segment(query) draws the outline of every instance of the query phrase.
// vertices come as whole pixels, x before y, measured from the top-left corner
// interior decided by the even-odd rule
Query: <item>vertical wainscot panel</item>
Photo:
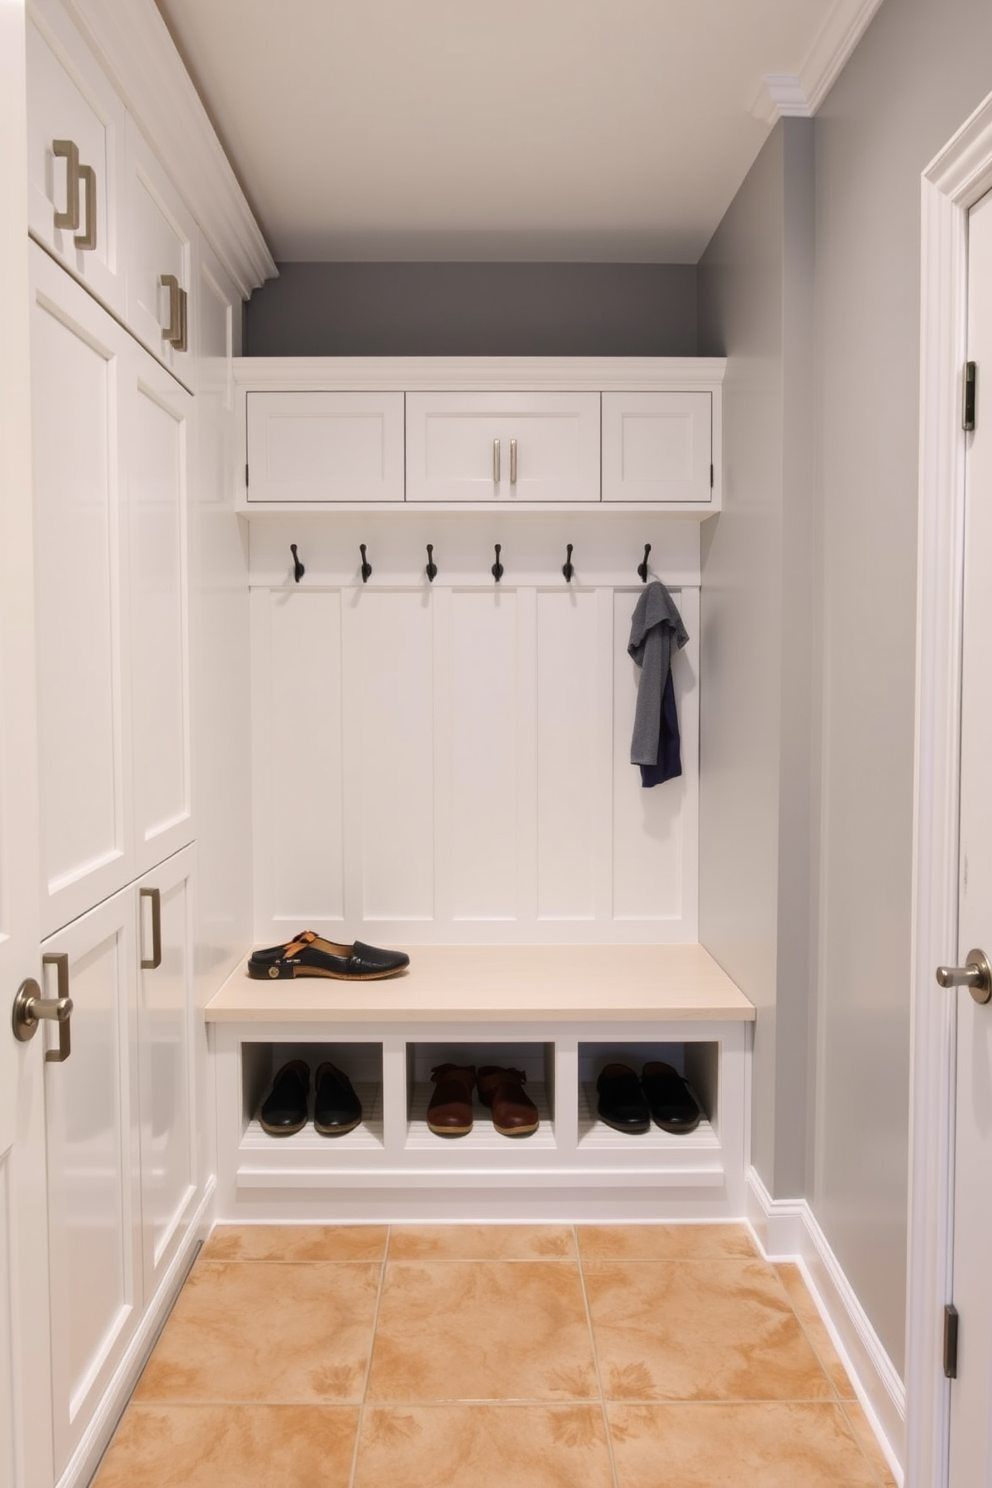
[[[354,729],[351,741],[360,778],[358,798],[361,875],[360,900],[364,920],[430,920],[434,913],[434,705],[432,595],[415,591],[369,591],[346,597],[346,621],[354,623],[355,645],[347,648],[347,665],[352,671],[345,693],[355,702],[346,724]]]
[[[344,919],[342,721],[346,708],[342,682],[341,595],[337,592],[255,589],[252,593],[252,696],[255,748],[256,904],[264,908],[259,929],[282,940],[314,922],[332,922]]]
[[[600,827],[604,794],[608,805],[610,781],[600,768],[599,747],[600,722],[610,709],[609,673],[603,675],[595,663],[598,655],[598,595],[593,591],[557,590],[537,594],[537,917],[541,920],[593,920],[596,914],[598,861],[602,848]]]
[[[518,800],[517,593],[509,590],[500,592],[452,591],[449,609],[447,707],[442,725],[447,730],[447,767],[440,775],[447,790],[448,842],[451,860],[445,866],[452,920],[512,920],[518,913],[517,874],[517,810]]]
[[[693,939],[696,934],[695,844],[695,796],[698,771],[698,590],[672,590],[690,637],[688,645],[673,655],[672,668],[682,747],[683,776],[650,788],[642,787],[638,767],[630,763],[630,748],[639,676],[638,668],[626,653],[631,617],[638,595],[637,591],[617,591],[614,597],[614,624],[617,656],[614,680],[613,919],[651,924],[658,938],[665,938],[665,922],[673,927],[674,939]]]

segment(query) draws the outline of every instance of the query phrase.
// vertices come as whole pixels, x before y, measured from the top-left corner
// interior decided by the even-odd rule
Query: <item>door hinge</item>
[[[977,364],[970,360],[965,367],[963,393],[962,427],[965,432],[974,431],[976,422],[976,406]]]
[[[246,462],[245,471],[245,485],[247,490],[249,483],[249,466]]]
[[[710,484],[711,490],[714,486],[714,466],[711,462],[710,469]]]
[[[959,1315],[953,1304],[946,1304],[944,1311],[943,1366],[945,1377],[949,1379],[957,1379],[957,1370]]]

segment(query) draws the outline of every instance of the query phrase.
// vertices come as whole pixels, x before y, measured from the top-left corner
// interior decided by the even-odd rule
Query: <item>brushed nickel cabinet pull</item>
[[[511,439],[510,444],[510,481],[511,485],[516,484],[517,480],[518,461],[517,450],[517,439]]]
[[[79,227],[79,191],[80,169],[78,148],[74,141],[65,139],[57,139],[52,142],[53,156],[66,159],[66,208],[62,211],[56,210],[54,216],[54,228],[77,232]]]
[[[147,899],[151,900],[152,918],[152,958],[141,958],[140,965],[142,969],[158,969],[161,965],[162,959],[161,936],[161,891],[157,888],[141,888],[139,892],[140,899]]]
[[[500,441],[498,438],[493,440],[493,482],[498,485],[500,481]]]
[[[79,168],[79,175],[84,187],[85,209],[85,231],[72,239],[76,247],[83,251],[94,251],[97,246],[97,230],[96,175],[93,166],[84,165]]]

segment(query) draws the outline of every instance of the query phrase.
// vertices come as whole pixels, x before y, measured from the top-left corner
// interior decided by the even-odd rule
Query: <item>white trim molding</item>
[[[769,126],[782,116],[811,116],[815,114],[853,52],[881,4],[881,0],[835,0],[818,34],[800,66],[798,75],[769,75],[764,78],[750,109],[751,114]]]
[[[884,1348],[806,1200],[772,1200],[754,1167],[747,1175],[747,1217],[767,1260],[796,1262],[898,1484],[904,1484],[902,1461],[906,1422],[906,1396],[902,1380]]]
[[[953,1000],[939,997],[934,982],[934,966],[955,959],[957,943],[958,827],[965,450],[960,414],[961,380],[967,345],[967,211],[992,185],[992,94],[923,172],[921,252],[921,380],[917,638],[917,684],[913,896],[909,1274],[907,1368],[907,1488],[945,1488],[948,1469],[949,1385],[942,1372],[942,1307],[950,1300],[955,1026]]]

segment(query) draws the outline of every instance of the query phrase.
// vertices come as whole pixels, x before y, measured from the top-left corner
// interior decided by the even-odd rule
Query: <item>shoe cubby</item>
[[[278,1041],[245,1041],[240,1044],[241,1150],[264,1152],[274,1147],[282,1147],[296,1154],[311,1152],[319,1163],[328,1144],[347,1144],[349,1151],[381,1152],[383,1145],[383,1068],[382,1045],[377,1043],[317,1043],[299,1040]],[[282,1066],[291,1060],[303,1060],[310,1068],[310,1097],[307,1123],[303,1130],[288,1136],[275,1136],[263,1130],[258,1118],[259,1109]],[[313,1118],[316,1073],[323,1061],[328,1061],[348,1077],[362,1106],[362,1118],[357,1128],[341,1135],[323,1136],[314,1129]]]
[[[522,1149],[537,1151],[555,1150],[554,1120],[555,1046],[550,1041],[483,1043],[468,1041],[458,1043],[409,1041],[406,1046],[407,1150],[436,1154],[441,1147],[462,1148],[467,1152],[492,1154],[496,1157],[510,1157],[510,1149],[521,1149],[519,1155],[526,1161]],[[495,1130],[490,1109],[482,1102],[477,1089],[473,1091],[473,1129],[465,1136],[445,1136],[430,1130],[427,1109],[436,1087],[430,1076],[432,1069],[444,1064],[479,1067],[492,1066],[521,1070],[526,1076],[523,1090],[538,1109],[539,1129],[525,1136],[504,1136]]]
[[[741,1218],[745,1212],[747,1093],[753,1008],[699,947],[500,948],[419,947],[406,976],[365,984],[284,980],[270,984],[236,973],[206,1009],[215,1083],[218,1155],[217,1218],[226,1221],[302,1222],[703,1220]],[[627,1064],[638,1075],[649,1060],[670,1064],[689,1082],[702,1111],[693,1132],[620,1133],[597,1119],[596,1079],[606,1063]],[[363,1105],[363,1119],[354,1132],[322,1137],[311,1124],[289,1137],[271,1136],[258,1125],[258,1109],[279,1068],[293,1058],[305,1060],[313,1073],[327,1059],[349,1077]],[[473,1087],[471,1131],[442,1136],[428,1127],[432,1068],[443,1065],[523,1069],[525,1091],[538,1109],[539,1127],[525,1136],[503,1135]]]

